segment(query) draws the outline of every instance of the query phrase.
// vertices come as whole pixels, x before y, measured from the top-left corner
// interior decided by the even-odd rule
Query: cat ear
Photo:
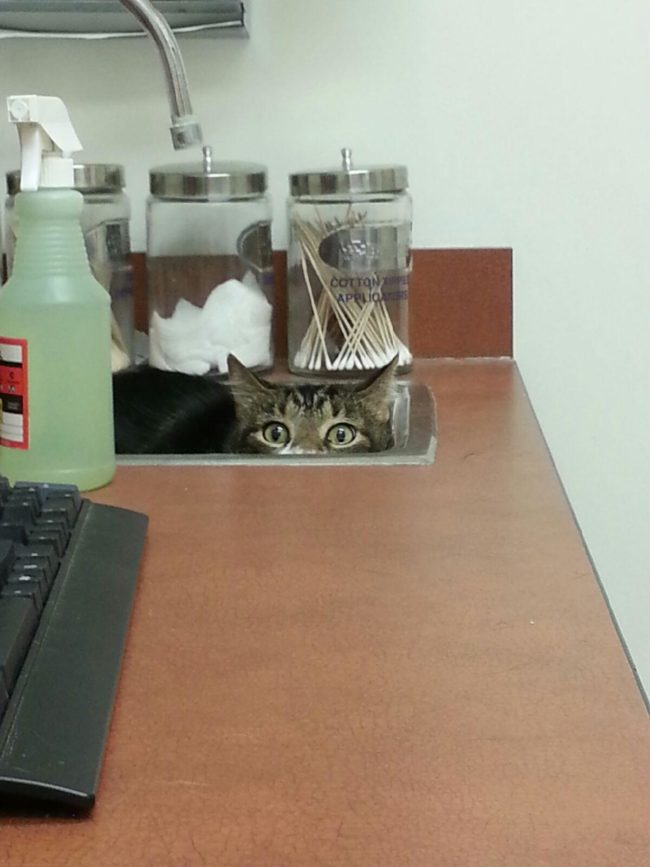
[[[233,355],[229,353],[227,360],[229,375],[229,380],[236,402],[254,401],[262,395],[268,395],[273,389],[272,385],[258,377],[246,367]]]
[[[384,416],[389,410],[396,393],[396,371],[398,364],[398,354],[389,363],[375,372],[367,379],[358,385],[355,389],[355,394],[376,411],[378,415]]]

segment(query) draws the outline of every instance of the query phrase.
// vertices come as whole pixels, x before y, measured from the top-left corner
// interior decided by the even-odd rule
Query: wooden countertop
[[[1,813],[0,861],[4,867],[152,867],[322,865],[402,867],[644,867],[650,864],[650,732],[648,716],[514,366],[505,362],[419,362],[413,377],[430,383],[437,398],[440,438],[433,467],[120,468],[113,484],[92,498],[149,512],[151,523],[97,803],[87,818]]]

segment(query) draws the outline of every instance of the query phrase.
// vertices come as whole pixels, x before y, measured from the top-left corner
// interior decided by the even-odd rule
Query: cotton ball
[[[195,335],[187,335],[173,336],[163,344],[163,351],[171,364],[176,365],[188,360],[206,358],[210,353],[210,348],[208,343],[203,335],[198,333]]]
[[[186,359],[186,360],[179,362],[175,366],[175,370],[187,374],[205,375],[209,371],[211,366],[208,361],[200,359]]]
[[[220,373],[224,373],[228,371],[227,359],[232,350],[229,347],[222,344],[210,344],[210,359],[212,366],[216,368]]]
[[[252,288],[239,281],[232,279],[215,288],[206,302],[203,313],[207,324],[207,338],[211,345],[226,349],[239,357],[240,348],[255,342],[257,348],[251,347],[246,353],[252,352],[253,356],[271,359],[268,350],[270,340],[272,307],[258,287]],[[268,363],[256,360],[255,364]],[[220,370],[225,369],[220,362]],[[241,358],[243,364],[248,363]]]
[[[163,351],[160,329],[160,324],[163,320],[155,311],[151,320],[149,331],[149,363],[154,367],[165,370],[170,370],[172,369],[167,360]]]
[[[247,291],[247,295],[250,306],[250,321],[251,325],[270,325],[272,313],[272,307],[268,301],[264,293],[250,271],[248,271],[244,277],[241,284]]]
[[[182,297],[177,303],[172,317],[176,323],[194,323],[200,318],[202,311],[201,307],[193,304]]]
[[[207,299],[202,312],[202,328],[209,343],[227,345],[232,339],[240,325],[241,317],[239,302],[238,281],[229,280],[213,289]]]
[[[155,322],[157,331],[160,333],[163,343],[168,337],[173,338],[185,333],[190,334],[195,331],[200,321],[201,315],[201,308],[192,304],[184,299],[180,299],[175,308],[172,316],[165,318],[154,312],[152,319]]]
[[[179,300],[171,317],[163,318],[154,312],[151,323],[150,352],[151,363],[157,366],[189,373],[206,373],[215,366],[221,372],[227,371],[227,354],[234,353],[247,367],[271,364],[270,344],[272,308],[251,273],[247,271],[246,282],[230,279],[217,286],[211,291],[202,309],[184,299]]]
[[[231,279],[216,287],[210,294],[203,308],[203,316],[209,341],[216,344],[233,345],[233,341],[243,338],[249,328],[261,325],[270,326],[272,307],[259,289],[253,289],[238,280]]]
[[[205,356],[207,349],[207,344],[202,325],[201,308],[194,305],[184,299],[180,299],[171,317],[164,318],[155,313],[152,318],[152,325],[160,351],[172,368],[180,370],[186,361],[200,360]]]
[[[271,363],[270,337],[268,328],[262,327],[251,328],[246,332],[245,339],[239,340],[233,344],[231,351],[246,367],[265,366]]]

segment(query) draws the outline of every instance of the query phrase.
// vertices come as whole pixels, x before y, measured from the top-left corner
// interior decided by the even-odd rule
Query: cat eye
[[[356,439],[357,431],[355,427],[348,423],[341,423],[333,426],[329,429],[326,435],[326,439],[329,444],[339,447],[349,445]]]
[[[283,445],[288,443],[290,439],[290,434],[288,429],[284,424],[277,422],[271,422],[265,426],[262,433],[265,441],[273,445]]]

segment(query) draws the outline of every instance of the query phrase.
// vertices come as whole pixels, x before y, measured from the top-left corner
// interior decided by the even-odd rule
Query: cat
[[[248,369],[231,354],[228,358],[229,385],[209,378],[142,366],[120,371],[113,375],[115,442],[117,454],[156,454],[229,453],[274,455],[373,452],[385,450],[393,446],[391,409],[394,398],[397,358],[358,383],[277,384],[266,381]]]

